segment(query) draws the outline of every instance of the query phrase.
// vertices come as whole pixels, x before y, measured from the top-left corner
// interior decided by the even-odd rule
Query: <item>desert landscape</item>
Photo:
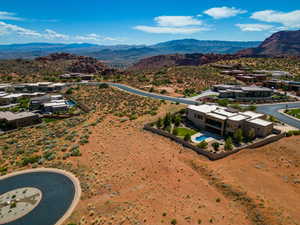
[[[211,162],[205,158],[165,138],[146,132],[142,130],[143,124],[154,118],[146,116],[134,121],[129,121],[121,123],[110,117],[91,129],[91,135],[88,143],[81,148],[82,156],[72,162],[75,167],[86,169],[86,177],[89,188],[67,224],[74,222],[81,224],[269,224],[298,224],[299,219],[299,205],[297,201],[299,197],[299,168],[300,159],[297,150],[298,138],[292,137],[255,150],[245,150],[235,155],[219,161]],[[176,109],[181,106],[169,104],[160,108],[160,113]]]

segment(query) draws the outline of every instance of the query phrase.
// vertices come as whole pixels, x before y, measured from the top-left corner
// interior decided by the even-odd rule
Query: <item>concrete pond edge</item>
[[[72,182],[74,186],[75,190],[74,197],[72,202],[68,209],[65,213],[54,225],[62,225],[65,221],[65,220],[69,218],[73,212],[80,200],[81,194],[82,192],[79,180],[76,176],[69,172],[64,170],[52,168],[38,168],[36,169],[30,169],[14,172],[0,177],[0,181],[12,177],[24,174],[39,172],[48,172],[57,173],[65,176],[69,178]]]

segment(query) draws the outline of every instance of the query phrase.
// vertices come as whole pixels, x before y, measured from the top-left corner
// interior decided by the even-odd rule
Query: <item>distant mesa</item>
[[[300,30],[296,31],[284,31],[278,32],[274,34],[269,37],[261,44],[258,47],[254,48],[249,48],[238,52],[237,54],[241,56],[277,56],[275,57],[282,56],[300,56]]]

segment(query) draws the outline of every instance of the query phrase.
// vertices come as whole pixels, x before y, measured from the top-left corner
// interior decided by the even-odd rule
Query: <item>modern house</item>
[[[53,100],[49,102],[43,104],[43,108],[45,112],[57,113],[58,112],[67,111],[69,107],[65,100]]]
[[[36,110],[41,109],[44,103],[51,101],[51,96],[49,95],[44,95],[44,96],[32,98],[30,102],[29,108],[32,110]]]
[[[24,95],[19,93],[17,94],[8,94],[0,97],[0,105],[6,105],[15,103],[20,99],[24,97]]]
[[[231,135],[232,136],[237,129],[242,129],[245,134],[246,134],[251,130],[255,131],[255,135],[258,137],[265,137],[272,134],[273,128],[273,123],[268,121],[264,119],[266,115],[257,113],[250,111],[242,112],[224,107],[213,105],[204,104],[198,106],[190,105],[187,109],[187,118],[197,127],[217,134],[221,136]]]
[[[256,86],[250,86],[230,85],[214,85],[212,89],[214,91],[219,93],[219,98],[228,98],[246,100],[253,100],[261,98],[265,98],[263,99],[270,98],[273,94],[273,90],[269,88]]]
[[[75,79],[88,80],[92,80],[94,79],[94,75],[89,74],[75,73],[71,73],[67,74],[64,74],[60,75],[60,78],[63,79]]]
[[[0,112],[0,124],[2,129],[7,129],[7,130],[11,129],[15,129],[21,127],[30,126],[36,124],[40,122],[40,119],[38,115],[30,112],[13,113],[9,111],[3,111],[5,112]]]

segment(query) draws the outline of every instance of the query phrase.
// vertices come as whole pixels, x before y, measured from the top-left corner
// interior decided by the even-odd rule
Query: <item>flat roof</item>
[[[263,116],[263,114],[258,113],[251,111],[244,111],[246,112],[242,112],[241,115],[244,115],[249,117],[253,119],[258,118]]]
[[[250,117],[248,117],[244,115],[239,114],[237,115],[236,115],[232,117],[229,118],[229,120],[236,121],[240,121],[248,119]]]
[[[209,113],[206,115],[208,115],[215,118],[222,120],[226,120],[227,118],[228,117],[215,113],[211,112],[213,113]]]
[[[252,86],[248,86],[244,87],[242,87],[240,88],[244,91],[272,91],[272,89],[264,87]]]
[[[0,118],[5,119],[8,121],[12,121],[18,119],[20,119],[28,117],[36,116],[37,115],[31,112],[27,112],[13,113],[9,111],[3,111],[5,112],[0,112]]]
[[[25,94],[20,94],[22,93],[18,94],[10,94],[3,97],[4,98],[14,98],[21,97]]]
[[[230,117],[237,115],[237,113],[230,112],[223,109],[216,109],[218,110],[214,110],[213,113],[219,114],[223,116]]]
[[[273,124],[274,123],[261,119],[252,119],[254,120],[249,120],[248,122],[256,124],[262,126],[268,126]]]
[[[189,105],[188,108],[193,110],[196,111],[204,113],[208,113],[213,111],[217,109],[219,107],[215,105],[202,104],[204,105],[195,106],[197,105]]]
[[[69,106],[64,102],[51,102],[49,103],[44,103],[44,107],[50,107],[65,106]]]

